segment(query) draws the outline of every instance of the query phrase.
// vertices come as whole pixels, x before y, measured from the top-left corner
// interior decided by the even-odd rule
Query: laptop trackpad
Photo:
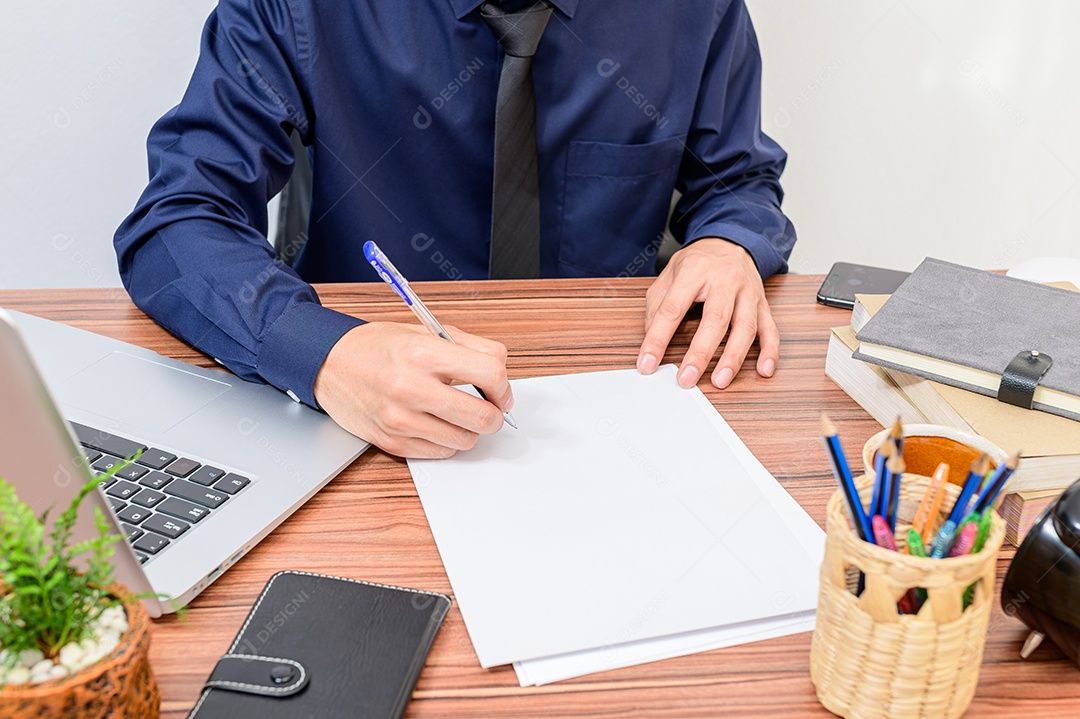
[[[147,431],[159,433],[167,430],[211,402],[230,388],[229,384],[206,378],[152,361],[120,352],[113,352],[60,384],[56,391],[58,402],[98,415],[109,423],[102,429],[112,429],[119,423],[143,428]]]

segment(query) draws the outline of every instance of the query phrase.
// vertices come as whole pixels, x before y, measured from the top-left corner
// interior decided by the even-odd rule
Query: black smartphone
[[[854,305],[855,293],[870,294],[892,294],[911,273],[844,262],[835,262],[819,289],[817,295],[817,302],[827,305],[851,309]]]

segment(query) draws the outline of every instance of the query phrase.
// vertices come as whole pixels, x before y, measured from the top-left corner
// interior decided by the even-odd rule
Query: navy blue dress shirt
[[[486,279],[489,261],[495,104],[502,54],[499,43],[479,15],[480,0],[373,0],[361,2],[317,2],[313,0],[221,0],[206,24],[198,64],[182,101],[154,126],[148,140],[150,184],[115,236],[121,276],[135,303],[170,331],[210,354],[245,379],[265,380],[314,406],[314,379],[332,345],[360,320],[321,307],[309,282],[379,281],[360,249],[365,240],[374,238],[409,280]],[[760,55],[743,0],[697,0],[663,4],[650,0],[552,0],[555,10],[533,61],[541,196],[541,273],[549,277],[651,275],[674,188],[683,193],[670,225],[683,244],[705,236],[724,237],[747,248],[763,277],[784,271],[796,234],[780,208],[780,177],[787,155],[760,130]],[[267,201],[283,187],[295,162],[289,135],[295,128],[309,149],[314,171],[309,239],[290,267],[275,259],[267,239]]]

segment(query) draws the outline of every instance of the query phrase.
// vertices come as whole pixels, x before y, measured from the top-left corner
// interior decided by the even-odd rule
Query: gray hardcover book
[[[996,397],[1001,375],[1019,352],[1034,350],[1051,357],[1053,362],[1039,382],[1040,387],[1070,396],[1037,393],[1033,408],[1079,420],[1080,372],[1080,293],[1009,277],[927,257],[857,335],[861,347],[852,355],[856,358],[983,394]],[[880,351],[889,348],[944,362],[922,362],[921,358]],[[994,376],[978,377],[962,368],[971,368]],[[883,359],[875,354],[889,354]]]

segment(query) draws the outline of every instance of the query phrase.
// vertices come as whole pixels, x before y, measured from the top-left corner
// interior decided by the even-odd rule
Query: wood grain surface
[[[170,617],[154,622],[151,655],[162,694],[163,717],[184,717],[195,702],[203,682],[236,633],[262,586],[274,572],[284,569],[313,571],[453,594],[404,460],[373,450],[366,453],[197,598],[184,619]],[[407,717],[831,717],[817,702],[808,672],[810,637],[808,633],[597,674],[542,687],[520,688],[511,667],[482,670],[472,649],[460,612],[455,604],[435,642],[408,709]],[[818,413],[824,408],[838,427],[854,467],[863,441],[880,427],[823,374],[829,327],[849,322],[849,312],[814,303],[821,277],[788,275],[770,279],[767,293],[783,339],[777,376],[763,380],[753,371],[756,348],[731,386],[722,392],[702,381],[701,388],[750,449],[821,526],[834,484],[818,434]],[[478,282],[415,283],[416,289],[443,323],[504,342],[508,346],[510,378],[633,367],[643,332],[643,301],[648,279],[599,279]],[[1080,671],[1047,641],[1025,662],[1018,657],[1026,629],[995,605],[976,697],[967,715],[983,719],[1028,716],[1074,717],[1080,715]],[[122,289],[0,291],[0,306],[25,311],[147,347],[167,356],[211,367],[207,357],[166,333],[133,306]],[[415,322],[406,307],[384,284],[322,285],[318,289],[324,305],[367,319]],[[679,362],[697,324],[696,314],[684,321],[665,359]],[[998,586],[1013,552],[1006,549],[999,563]]]

